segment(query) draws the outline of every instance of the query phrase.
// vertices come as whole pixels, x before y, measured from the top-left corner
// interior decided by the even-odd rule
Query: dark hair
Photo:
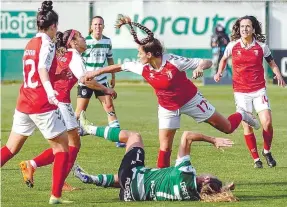
[[[129,17],[121,15],[119,15],[118,20],[115,26],[116,28],[120,28],[121,26],[125,24],[129,24],[130,28],[130,31],[133,37],[135,42],[140,45],[141,45],[143,49],[146,53],[149,52],[155,57],[161,57],[163,53],[163,47],[161,43],[158,39],[154,38],[154,33],[146,27],[140,24],[135,22],[131,22],[131,20]],[[144,38],[141,40],[138,39],[137,34],[133,27],[134,26],[136,26],[137,27],[146,33],[147,33],[148,37]]]
[[[62,55],[63,55],[63,54],[67,49],[68,48],[67,45],[68,40],[73,30],[71,29],[69,30],[67,30],[63,33],[59,31],[56,34],[56,46],[57,54]],[[75,34],[72,38],[73,41],[75,38]]]
[[[93,20],[97,18],[101,19],[103,22],[104,25],[104,20],[102,16],[94,16],[91,20],[91,24],[89,25],[91,25]],[[89,29],[89,34],[93,33],[92,32],[92,29]]]
[[[49,27],[50,26],[54,24],[58,24],[58,15],[53,9],[53,2],[51,1],[43,1],[42,4],[41,8],[38,9],[37,20],[37,24],[38,30],[47,30]]]
[[[266,40],[266,38],[264,34],[262,34],[262,26],[261,22],[258,21],[256,17],[252,16],[247,16],[247,15],[238,19],[237,20],[233,26],[232,30],[231,39],[232,41],[237,40],[241,38],[240,33],[240,22],[245,19],[247,19],[251,21],[252,23],[252,27],[254,28],[255,32],[253,33],[253,37],[260,42],[264,43]]]

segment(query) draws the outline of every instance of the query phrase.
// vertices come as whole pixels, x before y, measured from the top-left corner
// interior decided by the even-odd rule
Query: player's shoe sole
[[[28,161],[22,161],[19,165],[24,181],[29,188],[33,188],[34,184],[33,177],[35,170],[29,163]]]
[[[70,204],[75,202],[72,201],[65,200],[58,198],[57,198],[53,196],[51,196],[49,202],[49,204],[53,205],[58,204]]]

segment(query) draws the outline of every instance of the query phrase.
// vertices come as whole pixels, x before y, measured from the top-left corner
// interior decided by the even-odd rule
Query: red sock
[[[231,128],[230,133],[231,133],[236,129],[237,129],[242,120],[242,115],[239,113],[237,112],[233,114],[228,117],[228,119],[231,125]]]
[[[44,151],[39,155],[33,159],[35,162],[37,166],[38,167],[45,166],[53,163],[54,161],[55,156],[54,156],[52,148],[50,148]]]
[[[79,148],[71,146],[69,146],[69,159],[67,167],[66,176],[67,174],[66,178],[68,176],[72,168],[77,157],[78,151],[79,153]]]
[[[267,131],[263,130],[264,147],[264,149],[269,151],[270,150],[273,137],[273,130],[269,131]]]
[[[247,145],[252,157],[254,158],[252,159],[258,159],[259,157],[257,150],[256,138],[255,137],[254,133],[246,135],[244,135],[246,143],[246,145]]]
[[[159,150],[157,163],[157,167],[160,168],[165,168],[170,166],[170,163],[171,151],[165,151]]]
[[[11,151],[7,148],[6,144],[5,147],[4,145],[1,149],[1,167],[9,160],[14,156]]]
[[[60,198],[62,193],[62,188],[66,177],[66,173],[69,156],[69,153],[67,152],[59,152],[55,154],[55,156],[53,170],[53,178],[52,191],[52,195],[58,198]]]

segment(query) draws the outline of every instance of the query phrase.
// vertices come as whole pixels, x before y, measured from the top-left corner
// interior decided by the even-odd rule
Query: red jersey
[[[251,45],[247,49],[240,38],[239,40],[231,42],[227,45],[224,55],[226,57],[232,56],[233,83],[233,88],[235,92],[240,92],[247,93],[256,91],[265,88],[264,68],[262,63],[263,57],[267,57],[271,55],[271,53],[267,45],[263,43],[259,42],[254,39]]]
[[[82,59],[80,53],[76,52],[78,51],[74,49],[68,49],[68,50],[63,57],[58,57],[57,59],[58,65],[56,75],[58,75],[64,72],[65,73],[69,72],[73,73],[72,78],[67,78],[59,77],[62,79],[57,79],[54,85],[54,89],[60,94],[56,97],[58,98],[59,102],[67,103],[71,103],[70,96],[70,92],[74,85],[77,83],[78,79],[84,75],[86,70]]]
[[[24,82],[21,87],[17,102],[16,109],[22,113],[31,114],[48,112],[57,108],[55,105],[51,105],[48,101],[47,95],[39,76],[38,69],[43,68],[47,69],[50,77],[51,84],[53,84],[57,65],[57,62],[55,56],[55,45],[51,40],[49,36],[44,33],[39,33],[28,42],[24,51],[23,62],[23,70]]]
[[[197,88],[187,77],[185,71],[190,68],[193,69],[197,68],[201,59],[195,58],[187,58],[170,54],[164,54],[162,58],[162,65],[160,69],[156,70],[149,64],[144,65],[138,62],[127,62],[122,65],[122,70],[125,70],[133,72],[143,76],[148,83],[153,87],[157,96],[159,105],[166,109],[171,110],[176,110],[180,108],[193,98],[197,92]]]

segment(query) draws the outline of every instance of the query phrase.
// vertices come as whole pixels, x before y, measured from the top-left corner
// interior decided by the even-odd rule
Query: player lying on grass
[[[190,161],[191,144],[195,141],[202,141],[211,143],[217,148],[226,147],[230,147],[234,144],[231,140],[223,138],[215,138],[189,131],[185,131],[182,135],[175,166],[166,168],[146,168],[144,163],[145,159],[144,145],[140,134],[126,130],[121,130],[117,128],[101,127],[91,125],[82,111],[80,116],[80,120],[85,131],[89,133],[109,140],[114,142],[118,141],[126,143],[126,152],[119,168],[118,174],[114,175],[105,175],[101,177],[90,175],[83,171],[80,166],[74,166],[74,175],[85,183],[100,185],[106,183],[106,186],[120,187],[120,192],[119,196],[121,200],[128,201],[159,200],[159,201],[168,200],[190,200],[195,201],[199,200],[207,202],[236,201],[237,199],[231,192],[234,188],[234,183],[224,186],[220,180],[214,176],[209,174],[196,176],[196,172]]]

